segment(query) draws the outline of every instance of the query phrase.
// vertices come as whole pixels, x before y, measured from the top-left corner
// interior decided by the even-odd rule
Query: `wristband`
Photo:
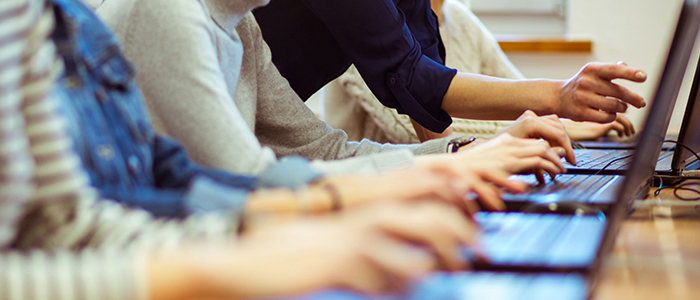
[[[472,137],[468,138],[463,138],[452,141],[448,144],[447,154],[448,153],[455,153],[462,147],[470,144],[476,140],[476,138],[475,137]]]
[[[341,209],[342,207],[342,202],[340,194],[336,186],[333,185],[329,183],[325,183],[322,187],[331,197],[331,208],[333,211],[337,211]]]

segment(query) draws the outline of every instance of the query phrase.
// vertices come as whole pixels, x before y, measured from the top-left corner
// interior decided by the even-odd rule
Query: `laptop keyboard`
[[[630,155],[634,154],[634,150],[600,150],[579,149],[575,150],[577,165],[574,166],[565,162],[565,167],[575,169],[602,169],[614,160],[619,159],[608,166],[605,170],[610,170],[627,169],[632,159]],[[661,160],[674,154],[670,151],[660,153],[659,160]]]
[[[587,266],[591,264],[594,258],[605,227],[605,221],[591,216],[566,216],[542,214],[502,213],[477,213],[474,218],[482,228],[482,235],[479,240],[479,246],[488,259],[488,263],[499,265],[544,266],[574,265]]]
[[[527,274],[480,272],[462,272],[458,273],[436,273],[424,280],[405,300],[431,300],[435,299],[474,300],[490,299],[497,300],[517,300],[521,299],[534,300],[548,300],[552,299],[571,300],[585,300],[588,294],[588,287],[586,281],[582,276],[574,274],[559,275],[555,274]]]
[[[539,254],[546,253],[548,248],[552,246],[553,242],[568,223],[563,220],[571,217],[565,217],[554,215],[532,214],[513,214],[490,213],[485,218],[483,214],[476,219],[482,227],[486,228],[480,240],[480,244],[488,255],[490,260],[498,261],[521,262],[519,263],[532,262],[531,258]],[[517,255],[513,255],[513,249],[518,249]]]
[[[554,180],[547,180],[545,184],[540,184],[534,175],[517,175],[510,178],[524,181],[529,184],[526,192],[518,194],[510,194],[504,195],[504,200],[510,201],[527,200],[535,196],[551,195],[553,201],[557,201],[564,197],[569,201],[590,202],[591,198],[616,177],[612,176],[584,175],[569,175],[566,174],[557,176]]]
[[[594,168],[602,168],[612,161],[618,159],[634,154],[634,150],[616,150],[612,151],[602,150],[592,150],[580,149],[575,151],[577,163],[578,165],[574,166],[567,163],[565,167],[593,169]],[[631,162],[631,157],[614,162],[607,169],[618,169],[622,168]]]

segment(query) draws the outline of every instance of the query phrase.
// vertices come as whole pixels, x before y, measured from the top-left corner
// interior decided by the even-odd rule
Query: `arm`
[[[288,85],[287,81],[281,76],[272,62],[270,51],[263,39],[258,26],[252,15],[247,15],[238,26],[237,30],[247,52],[243,54],[245,59],[254,60],[256,64],[257,88],[257,107],[256,134],[262,143],[271,146],[280,157],[291,154],[299,154],[312,159],[333,160],[403,149],[410,149],[414,154],[445,153],[448,144],[454,137],[436,140],[419,145],[401,145],[381,144],[365,140],[358,142],[349,142],[344,132],[332,129],[313,115]]]
[[[494,119],[515,118],[528,108],[541,115],[554,114],[580,121],[592,121],[606,123],[614,121],[618,112],[626,112],[628,102],[638,108],[645,106],[644,98],[610,81],[621,78],[636,82],[643,82],[647,75],[642,71],[630,68],[623,64],[612,65],[608,64],[589,64],[575,76],[567,81],[543,80],[518,80],[500,79],[482,75],[459,73],[452,82],[443,102],[443,108],[455,117],[481,119]]]
[[[439,39],[436,19],[430,8],[430,1],[402,1],[397,4],[390,0],[363,0],[351,2],[337,1],[301,0],[305,5],[322,21],[343,51],[355,65],[367,84],[380,102],[386,106],[395,108],[401,113],[407,114],[427,129],[436,132],[443,132],[451,122],[450,116],[439,106],[457,71],[444,66],[440,55],[442,44]]]
[[[125,254],[121,251],[112,250],[87,250],[76,253],[63,250],[57,250],[50,254],[37,251],[27,254],[12,252],[0,253],[0,285],[4,296],[9,296],[13,299],[80,299],[79,294],[87,298],[93,297],[105,299],[126,300],[146,300],[148,296],[147,269],[143,266],[145,258],[140,254]]]
[[[125,44],[127,55],[133,59],[141,70],[138,79],[142,86],[156,126],[159,122],[168,134],[182,141],[190,154],[198,162],[232,171],[257,174],[275,162],[275,155],[267,148],[262,147],[250,128],[254,126],[264,145],[272,145],[277,155],[300,154],[309,158],[334,159],[405,147],[390,147],[368,142],[348,143],[344,133],[330,129],[316,118],[300,101],[283,97],[292,93],[285,81],[282,87],[276,85],[283,79],[276,73],[274,78],[262,77],[260,81],[249,78],[238,83],[238,90],[249,91],[237,93],[239,97],[235,103],[231,95],[233,91],[227,89],[227,81],[231,77],[221,69],[212,40],[215,33],[210,30],[206,14],[196,6],[188,7],[192,2],[172,4],[174,10],[155,15],[141,16],[131,20]],[[276,98],[257,97],[281,102],[255,102],[257,89],[272,94],[284,88],[288,89]],[[143,13],[163,11],[155,7],[137,7]],[[232,59],[241,52],[240,48],[226,53]],[[244,122],[246,116],[259,121],[252,125]],[[254,55],[255,48],[246,48],[246,55]],[[303,120],[300,125],[289,120]],[[142,1],[142,6],[148,6],[150,2]],[[184,63],[171,64],[172,60]],[[252,43],[243,47],[255,47]],[[247,73],[240,76],[256,76]],[[243,109],[248,109],[246,114],[241,113]],[[161,76],[164,72],[171,76]],[[153,23],[160,24],[154,28]]]
[[[214,25],[199,1],[178,0],[174,1],[139,1],[133,9],[132,17],[128,19],[111,19],[113,12],[116,16],[120,9],[112,6],[107,2],[100,10],[101,14],[109,24],[129,24],[125,33],[121,34],[126,55],[139,69],[137,80],[144,93],[144,97],[156,130],[182,142],[190,156],[197,162],[242,174],[257,174],[276,161],[275,155],[270,149],[262,147],[250,129],[253,124],[248,124],[233,99],[238,74],[236,70],[221,70],[214,41],[224,36],[223,31]],[[225,61],[240,60],[241,47],[237,44],[235,53],[226,53]],[[229,90],[228,81],[234,81],[233,86]],[[223,33],[217,36],[215,30]]]

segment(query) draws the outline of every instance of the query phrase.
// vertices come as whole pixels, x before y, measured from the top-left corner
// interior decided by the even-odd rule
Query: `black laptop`
[[[656,173],[665,175],[676,176],[685,170],[697,170],[700,164],[694,154],[686,148],[678,145],[685,145],[695,152],[700,151],[700,135],[696,134],[693,128],[700,128],[700,105],[697,104],[700,90],[700,60],[695,72],[692,87],[689,96],[679,134],[666,135],[665,140],[675,141],[679,143],[665,143],[657,162]],[[631,159],[628,157],[632,152],[640,135],[635,135],[635,140],[618,142],[605,141],[601,142],[579,143],[587,149],[575,149],[579,164],[576,166],[566,165],[571,172],[589,174],[598,173],[603,167],[608,166],[600,173],[607,174],[612,173],[616,174],[621,173],[628,169]]]
[[[634,199],[646,196],[666,132],[668,123],[693,44],[700,28],[700,7],[693,0],[686,0],[683,6],[678,26],[656,95],[649,111],[639,143],[639,150],[634,154],[629,175],[620,178],[621,182],[613,193],[615,199],[610,203],[607,216],[602,214],[575,216],[517,213],[478,213],[475,218],[483,228],[479,246],[487,259],[472,261],[477,270],[507,271],[552,272],[577,272],[583,274],[588,274],[597,268],[603,256],[612,246],[619,222],[623,219]],[[566,200],[574,202],[587,202],[587,200],[567,196]],[[596,176],[581,175],[592,179]]]
[[[617,193],[625,178],[619,175],[594,175],[595,173],[604,174],[605,170],[601,171],[602,166],[591,174],[568,174],[558,175],[554,180],[550,180],[544,184],[539,184],[533,175],[518,177],[531,184],[528,192],[520,194],[505,194],[503,197],[509,211],[519,211],[534,203],[552,203],[572,201],[587,204],[607,213],[610,207],[616,200]],[[696,20],[685,7],[681,15],[662,76],[660,80],[654,100],[649,110],[655,113],[648,115],[644,129],[640,134],[642,138],[646,135],[658,135],[662,141],[665,135],[675,101],[676,101],[698,31],[700,21]],[[693,129],[700,125],[700,105],[696,105],[695,99],[698,95],[697,86],[693,89],[695,93],[689,104],[684,121],[684,130],[679,141],[697,149],[700,145],[700,136],[693,134]],[[682,166],[688,162],[699,163],[685,151],[660,152],[656,147],[640,144],[639,151],[646,155],[667,157],[662,160],[669,163],[675,152],[678,152],[678,160],[673,166]],[[659,111],[669,111],[668,116],[664,114],[658,114]],[[630,156],[630,152],[620,157]],[[627,162],[631,162],[631,157],[627,157]],[[700,80],[700,76],[696,76],[695,80]],[[659,159],[653,158],[654,163]],[[655,151],[649,155],[648,151]]]

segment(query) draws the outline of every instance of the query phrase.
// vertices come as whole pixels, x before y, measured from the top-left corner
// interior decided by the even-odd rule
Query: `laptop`
[[[562,300],[585,300],[589,292],[588,284],[585,277],[578,274],[528,274],[484,272],[468,272],[448,273],[438,272],[422,280],[403,294],[378,296],[372,297],[348,291],[334,290],[320,292],[292,299],[299,300],[433,300],[437,299],[470,300],[549,300],[553,299]]]
[[[675,141],[679,143],[665,143],[657,163],[656,172],[663,175],[678,176],[683,170],[696,170],[700,167],[700,163],[692,152],[678,144],[687,146],[696,153],[700,151],[700,135],[694,134],[692,128],[699,128],[700,124],[700,105],[697,104],[700,90],[700,60],[696,69],[692,86],[681,126],[681,132],[677,134],[667,134],[664,140]],[[575,166],[567,165],[568,169],[575,173],[598,173],[603,167],[608,166],[601,174],[620,173],[625,171],[629,166],[631,160],[629,156],[632,152],[640,135],[636,135],[630,142],[596,142],[582,143],[582,146],[593,144],[593,148],[575,150],[579,164]],[[612,159],[624,158],[609,164]],[[609,146],[613,148],[606,149],[605,146]]]
[[[576,272],[582,274],[594,274],[604,256],[612,246],[619,224],[629,210],[634,199],[646,196],[666,132],[674,104],[693,44],[700,28],[700,8],[694,0],[686,0],[680,15],[678,26],[656,95],[650,108],[639,142],[639,150],[634,154],[629,175],[621,177],[621,183],[616,190],[607,215],[600,214],[575,216],[519,213],[477,213],[474,218],[482,226],[482,236],[478,245],[486,258],[472,260],[475,269],[494,271],[561,272]],[[586,202],[586,200],[572,197],[565,200]],[[591,178],[596,176],[582,175]]]
[[[594,209],[607,213],[617,197],[617,193],[624,181],[624,177],[619,175],[594,175],[604,174],[606,170],[600,171],[603,166],[595,170],[593,174],[566,174],[560,175],[544,184],[539,184],[533,175],[517,177],[531,184],[527,193],[517,194],[508,194],[502,195],[508,211],[520,211],[533,204],[565,202],[576,202],[585,204]],[[657,88],[657,92],[649,111],[670,111],[669,115],[661,114],[649,114],[640,137],[651,134],[658,135],[658,131],[663,131],[660,137],[663,141],[670,119],[670,114],[677,98],[697,34],[700,22],[687,12],[685,6],[680,18],[663,73]],[[684,130],[679,141],[691,147],[700,147],[700,136],[694,135],[692,129],[700,125],[700,105],[696,105],[698,94],[699,84],[694,87],[693,97],[689,103],[684,122]],[[692,154],[678,151],[662,152],[658,149],[640,144],[639,152],[652,156],[663,157],[662,161],[670,163],[668,168],[679,168],[687,162],[698,163]],[[675,167],[671,167],[670,158],[675,156],[674,152],[679,152]],[[696,76],[695,81],[700,80],[700,76]],[[648,151],[656,151],[649,155]],[[655,157],[654,162],[659,161]]]
[[[454,274],[438,273],[426,279],[402,296],[385,296],[371,299],[500,299],[504,300],[527,299],[587,299],[593,289],[602,263],[614,244],[620,224],[629,211],[633,200],[644,196],[648,190],[656,159],[661,149],[666,126],[654,126],[669,121],[673,104],[665,103],[659,99],[674,99],[678,89],[670,79],[680,79],[677,70],[686,68],[687,58],[682,60],[685,45],[682,41],[694,39],[700,25],[700,8],[694,0],[685,0],[669,58],[639,142],[640,149],[645,149],[636,153],[631,164],[630,175],[623,178],[617,190],[615,199],[608,215],[594,215],[572,216],[547,214],[505,213],[478,213],[475,217],[482,227],[482,235],[478,246],[487,260],[474,259],[473,251],[465,249],[465,257],[469,258],[477,271]],[[331,291],[300,299],[368,299],[348,292]]]

